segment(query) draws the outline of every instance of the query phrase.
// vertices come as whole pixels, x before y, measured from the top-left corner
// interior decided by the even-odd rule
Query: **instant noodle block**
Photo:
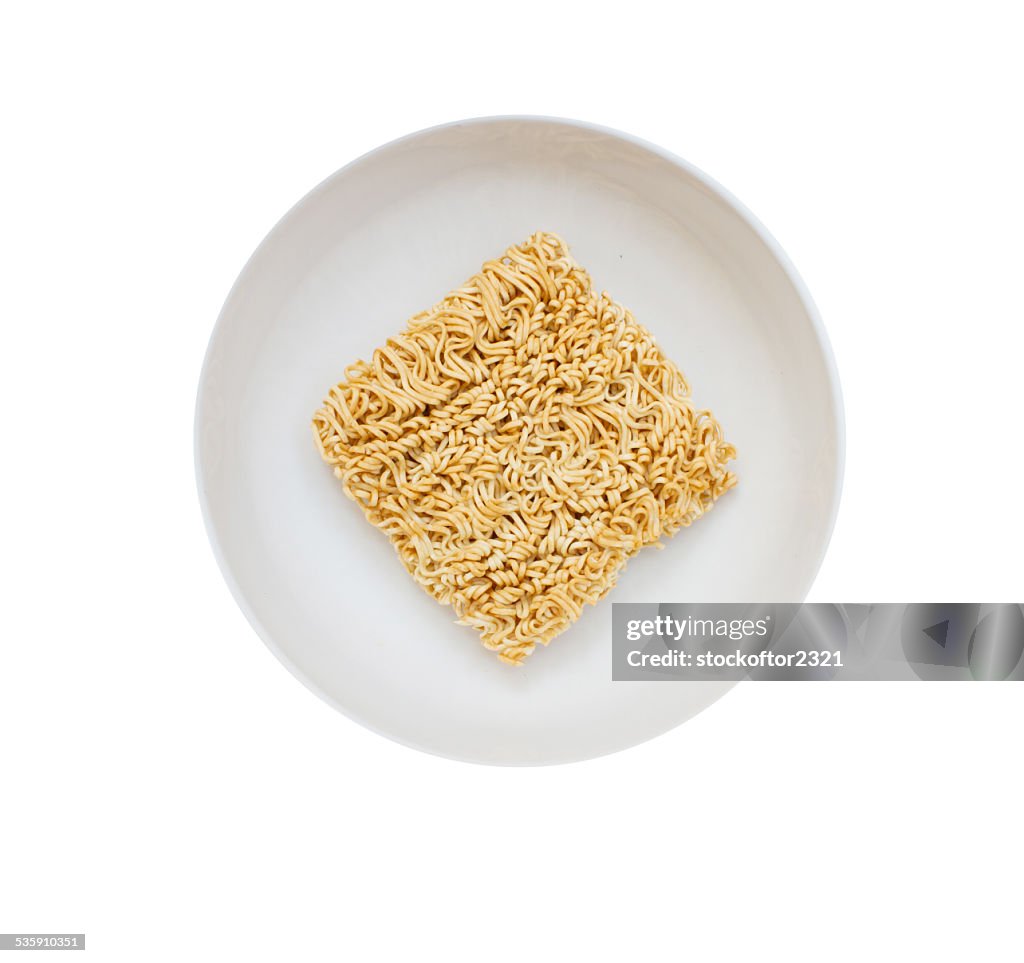
[[[312,420],[319,452],[371,523],[388,536],[411,576],[441,603],[452,606],[460,623],[476,628],[484,645],[508,663],[518,663],[572,624],[584,606],[605,596],[630,557],[702,516],[737,480],[726,464],[736,455],[711,412],[695,408],[686,378],[624,307],[593,289],[590,278],[557,235],[540,232],[496,258],[434,306],[408,320],[404,331],[347,370]]]

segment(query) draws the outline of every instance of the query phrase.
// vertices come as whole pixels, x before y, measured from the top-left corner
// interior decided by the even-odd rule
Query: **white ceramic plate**
[[[420,132],[379,148],[331,176],[287,214],[255,252],[231,292],[213,332],[201,378],[196,415],[196,458],[200,498],[210,539],[229,586],[257,633],[291,671],[330,704],[375,731],[413,747],[458,759],[501,764],[540,764],[579,760],[628,747],[675,727],[717,699],[730,687],[724,683],[612,683],[610,676],[611,601],[798,601],[804,598],[825,552],[839,501],[844,443],[840,391],[826,336],[807,292],[783,252],[750,213],[710,179],[669,153],[621,133],[573,121],[508,116],[468,121]],[[520,669],[501,663],[410,579],[387,540],[367,523],[314,450],[309,418],[342,371],[508,246],[543,228],[561,234],[600,287],[630,308],[690,379],[697,403],[712,408],[738,450],[738,485],[705,517],[670,541],[664,551],[646,550],[633,560],[610,595]]]

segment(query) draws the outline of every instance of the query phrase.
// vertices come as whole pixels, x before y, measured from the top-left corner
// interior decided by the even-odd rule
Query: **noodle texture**
[[[559,236],[539,233],[504,253],[430,309],[409,319],[405,331],[347,370],[313,418],[313,432],[320,453],[369,520],[389,537],[405,566],[419,584],[480,634],[483,644],[507,662],[518,663],[576,621],[584,605],[603,598],[630,557],[702,516],[737,480],[725,465],[736,455],[711,412],[694,408],[687,380],[625,308],[594,288]]]

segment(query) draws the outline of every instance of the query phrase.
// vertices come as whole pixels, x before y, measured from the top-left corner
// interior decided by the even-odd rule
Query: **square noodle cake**
[[[485,265],[466,283],[408,321],[404,331],[349,368],[312,419],[317,448],[370,522],[387,535],[413,578],[441,603],[452,606],[460,623],[476,628],[484,645],[506,662],[518,663],[573,623],[584,605],[603,598],[630,557],[702,516],[737,479],[725,466],[736,455],[710,411],[694,408],[687,379],[625,308],[593,288],[590,278],[557,235],[539,232]]]

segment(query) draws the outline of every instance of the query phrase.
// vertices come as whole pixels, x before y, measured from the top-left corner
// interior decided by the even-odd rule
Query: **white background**
[[[745,684],[695,720],[659,740],[603,760],[545,770],[494,770],[423,756],[364,731],[307,693],[256,639],[223,585],[203,532],[192,480],[192,405],[206,339],[231,282],[267,229],[307,189],[357,154],[414,129],[465,116],[526,112],[576,117],[627,130],[673,150],[720,180],[761,218],[796,262],[822,310],[842,374],[849,427],[845,494],[832,546],[811,598],[842,601],[1021,600],[1024,586],[1020,375],[1024,335],[1021,39],[1012,4],[520,3],[512,4],[42,4],[8,5],[0,32],[0,274],[3,491],[0,695],[0,932],[86,932],[93,960],[352,960],[1021,959],[1022,690],[1014,685]]]

